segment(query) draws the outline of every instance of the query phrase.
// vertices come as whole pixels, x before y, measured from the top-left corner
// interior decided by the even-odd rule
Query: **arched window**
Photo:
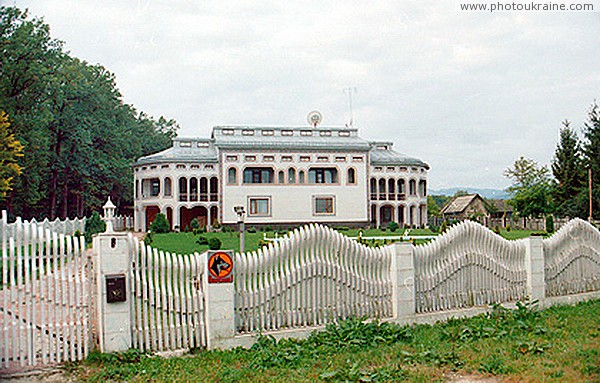
[[[290,168],[288,171],[288,183],[292,184],[296,183],[296,172],[294,168]]]
[[[379,191],[379,199],[381,200],[385,200],[386,198],[386,180],[382,178],[378,180]]]
[[[218,199],[218,180],[216,177],[212,177],[210,180],[210,201],[217,201]]]
[[[370,186],[371,200],[376,200],[377,198],[377,182],[375,178],[371,178],[370,181]]]
[[[280,184],[284,184],[285,182],[285,175],[284,171],[280,170],[278,173],[278,183]]]
[[[206,177],[202,177],[200,180],[200,201],[208,201],[208,181]]]
[[[164,195],[170,197],[172,194],[172,182],[171,178],[167,177],[164,180]]]
[[[298,182],[298,183],[303,184],[305,183],[305,172],[301,170],[299,173]]]
[[[426,186],[426,181],[424,180],[420,180],[419,183],[419,195],[423,197],[427,195]]]
[[[350,184],[356,184],[356,172],[354,168],[349,168],[347,172],[347,183]]]
[[[189,185],[190,183],[189,192],[189,200],[192,201],[198,201],[198,180],[195,176],[190,179]]]
[[[389,179],[388,182],[388,199],[393,200],[395,199],[395,185],[396,183],[394,179]]]
[[[237,169],[234,167],[232,167],[228,169],[228,184],[233,185],[237,184]]]
[[[188,196],[187,191],[188,187],[187,182],[187,178],[185,177],[180,177],[179,180],[179,200],[184,202],[188,200]]]
[[[399,194],[398,198],[399,200],[404,198],[405,197],[406,189],[405,180],[403,179],[399,179],[398,182],[398,194]]]
[[[416,181],[414,180],[410,180],[409,183],[409,195],[413,196],[416,195]]]

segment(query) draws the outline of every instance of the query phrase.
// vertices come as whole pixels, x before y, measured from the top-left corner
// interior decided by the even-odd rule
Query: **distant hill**
[[[484,188],[462,187],[452,187],[454,188],[433,189],[429,189],[429,194],[434,195],[439,195],[454,196],[457,191],[462,190],[466,190],[469,194],[477,193],[485,198],[492,199],[506,199],[510,198],[509,194],[505,190],[499,189]]]

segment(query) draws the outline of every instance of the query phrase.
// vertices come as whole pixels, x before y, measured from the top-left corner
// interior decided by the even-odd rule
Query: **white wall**
[[[269,197],[271,202],[270,216],[256,216],[246,215],[246,223],[285,223],[308,222],[368,222],[368,204],[366,166],[368,153],[364,152],[359,153],[321,152],[305,152],[245,151],[243,155],[238,155],[238,162],[227,161],[227,156],[238,154],[231,151],[222,151],[220,155],[222,160],[221,175],[223,191],[223,199],[222,210],[224,223],[237,223],[237,216],[233,211],[234,206],[242,204],[249,213],[249,197]],[[243,168],[254,166],[271,166],[274,170],[274,184],[243,184]],[[308,184],[308,171],[310,167],[335,167],[338,171],[338,184]],[[314,215],[313,198],[316,196],[334,196],[334,215]],[[302,169],[306,174],[304,184],[287,184],[287,172],[290,167],[296,168],[296,178]],[[237,186],[228,184],[227,172],[230,167],[236,167],[238,176]],[[356,170],[356,185],[347,185],[347,170],[351,167]],[[285,172],[285,184],[278,184],[278,173],[281,169]],[[274,155],[275,162],[262,162],[262,155]],[[311,162],[300,162],[298,157],[311,155]],[[257,162],[245,162],[244,156],[256,156]],[[292,156],[293,162],[281,162],[281,156]],[[317,162],[319,156],[329,156],[329,162]],[[352,157],[363,157],[363,162],[354,162]],[[345,163],[334,159],[341,156],[346,157]]]

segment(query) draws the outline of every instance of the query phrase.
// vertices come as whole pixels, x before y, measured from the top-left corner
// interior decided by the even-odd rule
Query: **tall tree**
[[[523,157],[519,157],[515,162],[512,168],[507,168],[504,173],[506,177],[511,179],[513,183],[507,190],[511,195],[511,203],[520,217],[537,217],[542,216],[552,211],[551,190],[551,182],[549,176],[549,169],[545,166],[540,166],[536,161]]]
[[[100,65],[91,65],[63,52],[61,42],[51,38],[49,26],[40,19],[30,19],[27,13],[13,7],[0,7],[0,104],[8,112],[15,135],[25,148],[23,157],[18,160],[23,169],[22,174],[15,178],[15,186],[3,204],[13,215],[47,217],[85,215],[99,209],[109,194],[121,209],[132,205],[132,162],[139,157],[168,147],[178,127],[174,121],[161,118],[157,120],[124,103],[113,74]]]
[[[592,105],[588,114],[588,120],[584,125],[584,141],[583,145],[584,163],[585,170],[591,169],[593,183],[592,187],[593,193],[592,199],[594,215],[594,219],[600,219],[600,108],[595,101]],[[588,193],[589,189],[586,181],[586,186],[581,191],[579,198],[585,201],[589,201]],[[586,210],[586,217],[590,212]]]
[[[11,184],[13,177],[21,174],[21,167],[17,164],[17,159],[23,156],[23,147],[9,130],[9,124],[7,115],[3,112],[0,111],[0,199],[5,199],[7,192],[11,190]]]
[[[566,119],[563,123],[563,127],[560,131],[560,139],[555,152],[554,158],[551,165],[552,173],[557,182],[553,190],[554,203],[556,207],[556,213],[561,216],[580,217],[585,217],[585,208],[581,204],[577,203],[577,195],[585,183],[584,163],[579,140],[575,131],[570,128],[570,122]]]

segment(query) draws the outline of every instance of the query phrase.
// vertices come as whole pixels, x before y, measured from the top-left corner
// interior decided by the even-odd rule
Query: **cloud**
[[[303,124],[308,110],[321,109],[326,124],[341,125],[350,120],[344,88],[355,85],[358,90],[353,96],[355,121],[366,138],[392,140],[399,151],[421,158],[431,164],[430,185],[435,188],[450,186],[502,187],[508,185],[501,172],[522,154],[546,164],[552,157],[561,121],[568,117],[576,128],[583,123],[588,108],[600,90],[600,60],[596,36],[600,35],[600,20],[597,13],[461,12],[456,1],[421,1],[267,2],[231,1],[212,2],[186,1],[102,1],[39,0],[12,2],[42,17],[51,25],[53,36],[63,40],[73,54],[90,62],[102,64],[117,75],[117,82],[127,102],[148,113],[176,119],[182,125],[182,136],[208,136],[213,125],[231,123],[268,124]]]

